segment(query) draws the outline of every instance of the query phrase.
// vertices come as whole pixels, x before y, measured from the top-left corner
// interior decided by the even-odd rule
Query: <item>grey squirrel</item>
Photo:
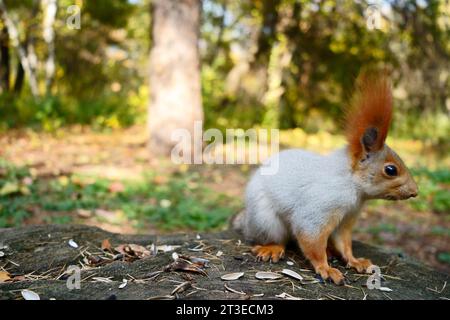
[[[358,77],[355,94],[347,111],[346,122],[346,134],[348,145],[326,156],[298,149],[286,150],[269,158],[265,164],[269,166],[271,161],[278,161],[278,172],[273,175],[264,175],[259,168],[253,175],[247,185],[245,199],[245,210],[234,219],[233,226],[247,238],[256,244],[252,250],[259,260],[276,262],[284,257],[286,243],[290,240],[296,240],[304,255],[311,263],[317,273],[324,279],[330,279],[337,284],[343,284],[344,277],[338,269],[329,266],[327,256],[327,248],[339,254],[349,267],[353,267],[359,272],[365,272],[372,263],[369,259],[353,257],[351,233],[363,205],[368,199],[400,200],[418,196],[418,187],[409,171],[401,159],[385,142],[392,117],[392,97],[390,83],[386,72],[365,72]]]

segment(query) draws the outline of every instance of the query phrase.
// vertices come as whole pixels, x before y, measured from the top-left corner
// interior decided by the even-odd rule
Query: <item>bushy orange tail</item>
[[[379,71],[375,72],[365,72],[361,73],[356,82],[356,90],[351,102],[346,112],[346,134],[349,145],[351,155],[354,162],[363,157],[363,146],[361,140],[367,129],[372,128],[377,129],[377,137],[372,151],[378,151],[383,147],[392,118],[392,100],[391,85],[386,71]]]

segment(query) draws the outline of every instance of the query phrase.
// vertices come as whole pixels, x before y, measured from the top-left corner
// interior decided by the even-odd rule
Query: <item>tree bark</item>
[[[8,30],[5,24],[3,22],[3,27],[0,34],[0,92],[8,92],[10,89],[10,66],[9,43],[9,37]]]
[[[203,120],[203,114],[201,96],[200,63],[198,46],[201,4],[201,0],[154,0],[152,6],[152,38],[153,44],[150,56],[150,91],[151,95],[149,107],[148,124],[150,135],[149,145],[152,154],[156,156],[168,156],[177,142],[172,140],[172,134],[178,129],[184,129],[191,134],[191,144],[183,147],[191,156],[201,151],[201,141],[193,141],[194,122]]]
[[[22,90],[24,79],[24,70],[20,61],[18,61],[17,66],[16,76],[14,84],[14,93],[17,95],[19,95]]]
[[[0,11],[2,18],[6,25],[8,29],[10,38],[12,44],[16,49],[18,53],[20,61],[25,73],[27,74],[30,87],[32,95],[36,98],[39,94],[36,75],[31,65],[29,58],[27,54],[27,50],[21,45],[19,37],[19,33],[17,28],[15,24],[11,19],[8,14],[8,12],[3,0],[0,0]]]
[[[47,46],[48,53],[45,65],[46,87],[46,93],[47,95],[51,94],[51,90],[54,79],[55,69],[55,38],[54,25],[57,9],[57,4],[56,0],[45,0],[42,2],[44,14],[43,29],[43,38]]]
[[[299,299],[364,299],[371,300],[384,299],[405,300],[430,299],[448,299],[450,295],[450,276],[427,267],[403,255],[359,242],[353,242],[355,255],[369,257],[382,271],[381,285],[393,291],[389,292],[367,288],[368,277],[346,268],[343,262],[333,260],[333,266],[345,272],[348,285],[344,286],[323,283],[315,274],[311,266],[296,246],[287,246],[286,260],[275,264],[258,261],[249,253],[250,248],[241,235],[228,231],[217,233],[201,233],[201,239],[194,233],[155,235],[123,235],[110,233],[94,227],[79,225],[42,225],[7,229],[0,229],[0,244],[4,255],[0,260],[3,273],[14,278],[4,282],[0,278],[0,299],[22,299],[21,290],[28,289],[38,294],[42,300],[53,298],[57,300],[112,299],[196,299],[282,299],[284,292]],[[118,259],[112,260],[110,255],[106,255],[101,248],[106,238],[113,248],[125,244],[136,244],[147,247],[164,245],[173,246],[179,256],[210,260],[202,273],[170,268],[174,264],[173,251],[153,253],[150,257],[129,262]],[[68,278],[62,276],[71,265],[80,267],[80,287],[76,290],[67,290]],[[274,281],[257,280],[255,276],[257,271],[277,272],[281,279]],[[222,281],[222,275],[243,271],[244,276],[234,281]],[[302,280],[291,278],[281,273],[284,267],[303,276]],[[86,261],[100,261],[95,267],[86,267]],[[174,290],[179,284],[188,282],[184,290]],[[74,249],[67,242],[72,239],[80,246]],[[109,278],[109,282],[99,282],[96,277]],[[119,290],[124,278],[128,280],[126,287]],[[200,244],[202,248],[195,252],[191,250]],[[285,261],[291,261],[293,265],[287,266]]]

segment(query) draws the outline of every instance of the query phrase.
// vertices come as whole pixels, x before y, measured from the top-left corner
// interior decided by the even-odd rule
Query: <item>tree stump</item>
[[[367,285],[368,274],[363,275],[345,267],[342,262],[332,259],[331,264],[346,274],[346,285],[338,286],[324,281],[313,272],[310,265],[295,246],[288,249],[285,259],[275,264],[259,262],[250,254],[250,246],[231,231],[212,233],[165,235],[123,235],[110,233],[94,227],[79,225],[45,225],[0,230],[0,299],[23,299],[22,290],[27,289],[37,293],[41,299],[244,299],[449,299],[450,295],[449,275],[443,274],[399,254],[358,242],[353,243],[356,255],[370,258],[381,270],[380,286],[385,289],[369,289]],[[280,274],[279,279],[267,280],[256,279],[255,274],[260,271],[269,271]],[[79,289],[67,285],[73,281],[74,273],[66,272],[70,265],[79,269]],[[238,280],[226,281],[220,279],[224,274],[244,272]],[[282,269],[288,269],[300,275],[303,281],[280,273]],[[140,246],[122,246],[132,244]]]

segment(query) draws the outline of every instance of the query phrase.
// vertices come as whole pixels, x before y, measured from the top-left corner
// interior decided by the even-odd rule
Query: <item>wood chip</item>
[[[244,275],[244,272],[238,272],[236,273],[232,273],[226,274],[222,276],[221,275],[221,279],[225,281],[229,281],[236,280],[240,278]]]

